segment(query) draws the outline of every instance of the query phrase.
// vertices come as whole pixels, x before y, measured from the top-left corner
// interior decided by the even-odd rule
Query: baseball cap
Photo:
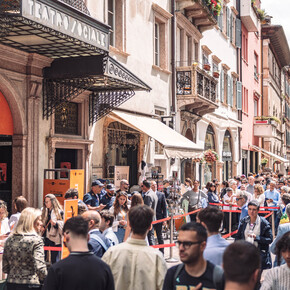
[[[101,180],[96,180],[92,182],[92,186],[104,186],[104,184],[99,181]]]
[[[115,190],[115,185],[113,184],[107,184],[106,189],[110,190],[111,191]]]

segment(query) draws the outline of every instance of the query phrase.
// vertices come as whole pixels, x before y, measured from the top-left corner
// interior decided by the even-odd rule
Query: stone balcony
[[[208,72],[198,67],[199,66],[191,65],[193,66],[181,67],[177,67],[176,84],[177,103],[178,109],[187,111],[192,113],[200,117],[208,113],[214,112],[218,108],[217,99],[217,80],[211,76]]]
[[[213,11],[208,7],[206,0],[176,0],[176,10],[181,11],[182,11],[185,16],[198,28],[200,32],[203,32],[212,28],[213,28],[213,26],[217,25],[217,18]]]
[[[273,138],[277,137],[277,128],[278,124],[274,121],[268,120],[254,120],[254,136],[259,137],[269,138]]]
[[[259,20],[256,13],[254,8],[252,5],[251,0],[245,0],[241,1],[241,19],[244,25],[249,32],[258,32],[259,28]]]

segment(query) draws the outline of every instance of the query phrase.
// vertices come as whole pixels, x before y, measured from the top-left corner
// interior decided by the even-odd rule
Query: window
[[[154,30],[154,63],[156,66],[160,66],[160,35],[159,24],[157,23],[155,23]]]
[[[259,78],[258,69],[258,56],[254,51],[254,77],[257,82]]]
[[[182,66],[181,61],[181,56],[180,52],[181,50],[181,30],[178,26],[176,29],[176,60],[177,66]]]
[[[124,51],[126,50],[125,43],[125,37],[126,29],[124,29],[125,22],[124,15],[124,1],[112,0],[107,0],[107,9],[108,25],[111,27],[110,32],[110,45],[120,51]]]
[[[258,100],[256,99],[254,99],[254,117],[258,116]]]
[[[243,89],[243,104],[242,102],[243,109],[243,113],[246,113],[247,115],[248,111],[248,88],[247,90],[244,86]]]
[[[214,72],[218,72],[219,71],[218,66],[218,64],[217,63],[213,61],[213,65],[212,70]]]
[[[242,57],[244,61],[248,62],[248,38],[243,32],[242,37]]]
[[[209,64],[209,62],[208,55],[204,52],[203,51],[202,58],[202,64],[204,65],[205,64]]]
[[[162,8],[158,5],[154,3],[152,5],[154,20],[153,29],[154,45],[154,51],[153,64],[158,67],[162,69],[167,70],[168,68],[168,21],[171,17],[171,14]]]
[[[192,63],[192,39],[191,37],[187,35],[186,38],[186,52],[187,60],[187,64],[189,67]]]
[[[163,148],[162,144],[155,140],[155,154],[163,154]],[[155,109],[155,114],[159,116],[160,116],[160,117],[165,115],[165,110],[159,109]]]

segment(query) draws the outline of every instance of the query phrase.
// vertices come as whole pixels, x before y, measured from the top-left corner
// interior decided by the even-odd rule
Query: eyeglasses
[[[236,198],[236,201],[238,201],[244,198]]]
[[[195,242],[185,241],[181,242],[183,241],[176,241],[175,243],[178,248],[180,248],[181,244],[185,250],[189,249],[192,245],[199,244],[203,243],[200,241]]]

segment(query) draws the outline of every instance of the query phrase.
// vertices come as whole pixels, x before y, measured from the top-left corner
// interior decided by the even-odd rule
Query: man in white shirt
[[[164,279],[167,269],[166,263],[161,252],[147,245],[145,238],[152,227],[153,216],[154,214],[152,209],[145,205],[138,205],[130,209],[129,214],[129,221],[132,231],[131,237],[125,242],[110,248],[104,255],[102,259],[110,266],[114,277],[115,289],[122,290],[129,290],[144,289],[146,284],[146,289],[158,290],[162,289]]]

